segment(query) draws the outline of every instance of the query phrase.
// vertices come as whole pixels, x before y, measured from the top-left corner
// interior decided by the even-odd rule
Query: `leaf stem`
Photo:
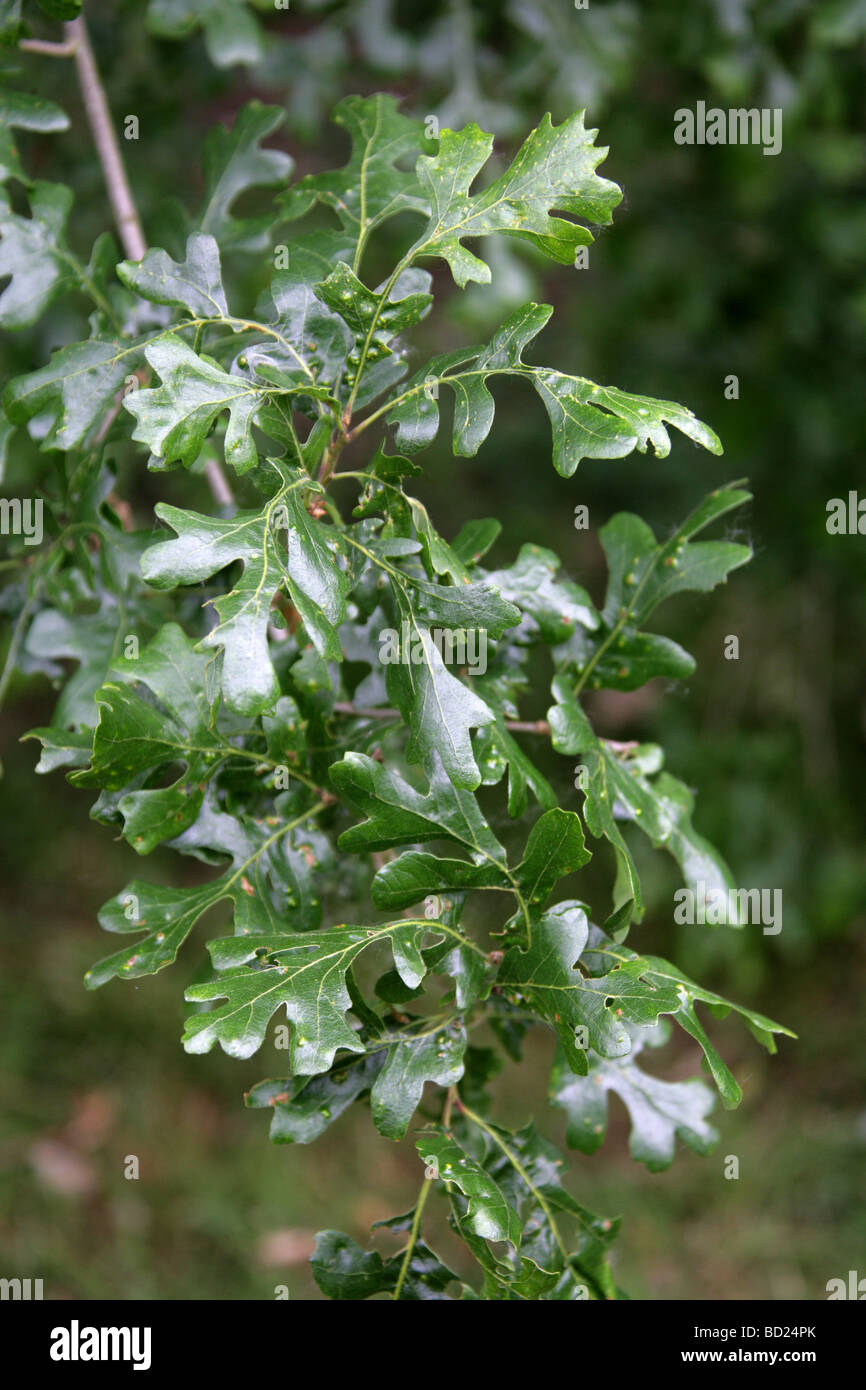
[[[564,1260],[568,1261],[568,1252],[550,1208],[542,1192],[532,1181],[527,1171],[494,1129],[458,1099],[458,1106],[464,1117],[481,1129],[498,1147],[506,1157],[529,1190],[544,1213]]]
[[[351,420],[354,404],[360,387],[368,353],[376,327],[397,279],[412,262],[414,247],[398,263],[385,283],[375,309],[361,350],[354,383],[345,412],[345,420],[347,425]]]
[[[451,1114],[454,1102],[457,1097],[457,1090],[456,1085],[453,1085],[447,1090],[441,1118],[442,1127],[447,1130],[451,1127]]]
[[[416,1205],[408,1242],[393,1295],[393,1300],[399,1300],[420,1230],[422,1213],[433,1182],[425,1178]]]

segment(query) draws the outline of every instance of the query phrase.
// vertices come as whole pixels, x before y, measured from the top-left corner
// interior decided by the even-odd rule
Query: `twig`
[[[68,58],[74,56],[77,48],[77,40],[70,39],[62,43],[37,39],[25,39],[19,41],[18,46],[19,50],[57,58]]]
[[[86,111],[104,175],[115,219],[126,256],[138,262],[145,256],[147,248],[137,210],[128,181],[103,84],[99,75],[84,19],[80,16],[64,24],[68,44],[74,45],[74,57]]]
[[[318,480],[322,486],[326,486],[332,475],[338,458],[341,451],[343,442],[339,434],[334,433],[328,443],[321,462]]]
[[[441,1118],[441,1123],[444,1129],[450,1129],[452,1108],[454,1103],[457,1098],[457,1090],[456,1086],[452,1086],[447,1090]]]
[[[403,719],[398,710],[389,708],[358,708],[349,703],[341,702],[336,702],[333,707],[335,713],[353,717],[379,719],[385,720],[392,719]],[[510,731],[532,733],[549,736],[552,731],[549,722],[545,720],[530,721],[505,720],[505,725]]]
[[[230,486],[218,462],[213,459],[208,459],[204,466],[204,474],[216,502],[221,506],[229,508],[234,505],[234,496]]]
[[[98,446],[104,441],[112,425],[119,414],[123,403],[123,393],[118,393],[114,403],[104,418],[94,438],[94,445]]]
[[[106,94],[96,63],[84,19],[80,16],[64,24],[66,47],[74,57],[86,112],[103,173],[114,217],[125,254],[129,260],[141,261],[147,253],[147,246],[134,198],[130,187]],[[233,493],[218,463],[209,459],[204,465],[204,473],[214,499],[220,506],[228,508],[234,505]],[[120,407],[118,401],[97,437],[98,442],[104,438]],[[54,44],[52,51],[62,47]]]
[[[398,720],[403,719],[398,710],[391,708],[360,708],[345,702],[336,702],[333,707],[334,713],[352,717],[387,720],[392,719]],[[547,720],[526,721],[507,719],[503,722],[509,731],[535,734],[547,737],[551,735],[551,726]],[[641,745],[636,741],[622,742],[608,739],[602,740],[615,754],[625,754],[636,749]]]

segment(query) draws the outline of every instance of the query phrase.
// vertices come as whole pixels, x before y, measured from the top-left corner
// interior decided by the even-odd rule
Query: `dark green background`
[[[782,888],[785,920],[780,936],[672,925],[673,872],[656,855],[643,855],[648,910],[639,945],[797,1030],[770,1059],[733,1023],[714,1024],[714,1034],[745,1090],[740,1111],[715,1113],[722,1139],[709,1159],[683,1150],[668,1173],[650,1176],[627,1157],[627,1124],[616,1100],[607,1142],[595,1157],[573,1159],[573,1191],[590,1207],[626,1218],[615,1261],[619,1281],[637,1298],[824,1298],[827,1279],[866,1268],[864,1046],[859,1020],[866,920],[863,651],[865,537],[827,535],[826,502],[865,485],[866,9],[862,0],[592,4],[577,12],[565,0],[423,6],[293,4],[289,15],[258,8],[264,62],[217,69],[197,33],[178,43],[148,35],[143,3],[86,6],[116,119],[138,114],[141,138],[123,147],[150,241],[158,242],[167,193],[193,204],[202,186],[197,158],[205,132],[252,96],[286,105],[290,121],[277,140],[305,171],[343,160],[345,145],[323,115],[343,91],[388,89],[404,96],[410,112],[492,128],[502,158],[549,107],[558,120],[583,103],[612,151],[602,170],[626,195],[583,271],[543,269],[519,251],[496,256],[493,286],[457,292],[436,272],[443,299],[425,333],[430,350],[484,338],[513,304],[533,296],[557,307],[534,356],[566,370],[689,405],[721,433],[726,453],[716,460],[678,438],[670,457],[584,464],[568,482],[552,471],[544,413],[531,393],[498,391],[497,425],[476,460],[455,460],[437,445],[419,491],[448,537],[468,518],[498,514],[505,528],[491,559],[505,563],[524,539],[556,548],[567,571],[600,597],[605,575],[596,531],[618,509],[635,510],[663,534],[720,480],[749,476],[756,501],[727,534],[752,541],[755,560],[712,597],[679,599],[657,624],[699,658],[688,688],[651,685],[633,695],[596,697],[593,712],[603,733],[662,741],[670,769],[698,790],[697,827],[722,848],[739,884]],[[304,1262],[315,1230],[337,1225],[364,1242],[369,1223],[410,1206],[418,1184],[415,1150],[380,1140],[363,1114],[345,1119],[312,1149],[269,1147],[265,1117],[242,1109],[242,1091],[281,1061],[185,1056],[177,1041],[194,956],[156,979],[86,994],[80,975],[105,949],[94,914],[139,867],[59,776],[34,779],[35,747],[16,738],[51,717],[52,693],[42,678],[13,686],[3,721],[1,1273],[44,1278],[51,1297],[268,1298],[284,1282],[295,1296],[317,1296]],[[84,253],[109,219],[70,64],[27,56],[24,84],[63,104],[73,119],[66,135],[21,139],[30,172],[76,186],[71,238]],[[673,140],[674,110],[702,99],[711,105],[784,107],[784,150],[775,158],[754,147],[678,147]],[[549,1044],[541,1035],[499,1089],[502,1119],[540,1118],[557,1139],[563,1128],[542,1101]],[[144,526],[156,497],[205,502],[196,480],[145,476],[142,454],[119,455],[120,489]],[[81,327],[66,309],[3,345],[4,375],[37,365]],[[254,293],[268,267],[229,266],[236,293]],[[679,1042],[664,1074],[691,1075],[697,1049]],[[550,766],[569,806],[571,769],[555,758]],[[590,507],[590,533],[572,528],[575,503]],[[187,870],[167,853],[153,871],[176,877]],[[139,1182],[122,1177],[126,1154],[141,1158]],[[722,658],[727,634],[740,637],[740,661]],[[725,1155],[740,1157],[740,1180],[723,1178]],[[527,714],[544,714],[545,671]],[[724,378],[739,376],[739,401],[724,399]],[[52,29],[33,6],[34,33],[58,38]]]

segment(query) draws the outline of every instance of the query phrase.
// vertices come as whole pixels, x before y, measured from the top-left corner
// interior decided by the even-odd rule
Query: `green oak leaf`
[[[560,1271],[543,1269],[533,1260],[520,1254],[511,1262],[496,1257],[487,1243],[469,1231],[461,1224],[456,1202],[452,1199],[452,1224],[475,1258],[483,1273],[482,1298],[486,1301],[547,1301],[560,1281]]]
[[[446,584],[409,577],[416,600],[416,610],[425,623],[431,626],[440,626],[458,630],[472,630],[485,633],[488,638],[495,640],[520,621],[520,610],[504,598],[494,582]]]
[[[142,575],[151,586],[162,589],[201,582],[236,560],[243,561],[243,572],[231,591],[214,601],[220,623],[202,640],[205,646],[223,649],[222,691],[229,706],[243,714],[255,714],[273,707],[280,690],[269,655],[267,630],[272,597],[283,577],[282,561],[271,522],[272,508],[268,506],[261,512],[238,512],[231,521],[206,516],[161,504],[154,510],[177,534],[177,539],[159,543],[146,552],[142,562]]]
[[[629,1057],[613,1060],[592,1056],[587,1076],[574,1075],[560,1050],[551,1073],[550,1102],[567,1113],[567,1144],[587,1154],[595,1152],[605,1140],[609,1091],[617,1094],[629,1112],[631,1127],[629,1150],[633,1158],[654,1172],[663,1171],[674,1161],[677,1137],[699,1155],[709,1153],[719,1136],[705,1119],[715,1102],[714,1094],[698,1079],[670,1082],[644,1072],[634,1059],[646,1038],[638,1034]]]
[[[222,281],[219,247],[214,237],[208,234],[193,234],[187,239],[185,260],[177,263],[162,249],[151,249],[140,262],[122,261],[117,267],[117,275],[131,290],[154,303],[186,309],[193,318],[208,320],[228,317],[228,307]]]
[[[409,638],[401,644],[401,660],[387,665],[386,684],[389,696],[397,706],[411,731],[406,753],[410,762],[421,764],[429,775],[434,762],[438,757],[454,785],[471,790],[479,785],[481,776],[474,758],[470,730],[494,722],[495,714],[471,689],[449,671],[428,627],[419,620],[410,604],[402,597],[399,610]]]
[[[582,458],[621,458],[635,450],[644,453],[650,442],[657,457],[667,457],[671,447],[666,425],[672,425],[688,438],[713,454],[722,454],[722,446],[716,434],[688,409],[673,402],[632,394],[613,387],[601,387],[583,378],[574,377],[546,368],[531,369],[532,381],[546,408],[552,427],[554,468],[564,477],[572,476]]]
[[[274,218],[273,213],[250,217],[235,216],[232,210],[236,201],[252,188],[277,188],[286,185],[293,166],[291,158],[282,151],[262,148],[261,141],[271,135],[285,120],[285,111],[281,107],[264,105],[254,99],[240,110],[231,129],[215,125],[206,138],[203,155],[205,190],[204,202],[197,220],[197,229],[214,237],[222,249],[257,253],[270,252],[269,234]]]
[[[0,182],[15,178],[29,186],[33,181],[27,176],[20,163],[14,133],[14,129],[24,129],[40,133],[49,133],[69,129],[69,118],[60,107],[40,96],[0,86]]]
[[[256,308],[257,316],[270,327],[270,334],[244,350],[251,367],[266,380],[278,372],[278,382],[319,388],[324,386],[337,396],[341,390],[354,340],[351,330],[341,315],[329,309],[315,291],[332,270],[332,260],[321,251],[294,242],[286,248],[286,265],[274,272],[269,288],[262,296]]]
[[[415,1136],[415,1146],[424,1163],[435,1168],[440,1179],[455,1186],[466,1197],[468,1204],[466,1220],[471,1230],[485,1240],[507,1241],[517,1249],[521,1241],[521,1224],[517,1212],[509,1205],[496,1183],[475,1159],[445,1130],[437,1127],[425,1129]]]
[[[473,945],[458,943],[440,957],[432,966],[435,971],[448,975],[454,982],[454,992],[458,1009],[462,1011],[471,1008],[475,1003],[487,999],[496,976],[496,963]]]
[[[427,896],[477,889],[509,890],[517,886],[531,907],[543,903],[559,878],[580,868],[591,857],[585,846],[579,819],[575,813],[554,808],[544,813],[530,832],[523,859],[512,874],[498,860],[477,854],[475,863],[413,851],[404,853],[381,868],[373,880],[371,894],[375,905],[387,911],[409,906]]]
[[[502,531],[502,524],[494,517],[467,521],[452,542],[452,549],[461,561],[468,566],[474,566],[486,553],[494,543]]]
[[[381,1293],[396,1297],[398,1286],[400,1300],[423,1301],[449,1299],[444,1289],[459,1279],[422,1240],[414,1244],[405,1272],[403,1252],[385,1259],[376,1251],[363,1251],[351,1238],[336,1231],[322,1231],[316,1237],[316,1247],[311,1262],[314,1277],[319,1288],[329,1299],[360,1301]],[[398,1229],[405,1229],[402,1221]]]
[[[346,617],[345,599],[349,584],[344,570],[335,561],[334,532],[311,516],[304,506],[299,490],[290,484],[274,524],[281,528],[284,524],[287,534],[287,548],[284,563],[287,590],[315,646],[324,658],[342,660],[342,650],[337,630]]]
[[[224,649],[222,684],[227,704],[240,713],[255,714],[271,708],[280,692],[268,650],[268,624],[274,592],[283,586],[300,614],[318,651],[329,660],[342,658],[337,627],[344,617],[347,582],[333,555],[331,530],[308,514],[301,499],[302,488],[311,486],[310,480],[296,470],[286,469],[281,472],[283,484],[260,512],[240,511],[231,519],[212,518],[160,504],[155,510],[177,533],[177,538],[149,548],[142,561],[142,573],[147,582],[160,589],[203,581],[237,559],[243,562],[243,573],[231,592],[213,601],[220,621],[201,643],[204,647]]]
[[[567,678],[557,676],[553,682],[552,692],[557,703],[548,711],[553,746],[557,752],[580,757],[588,779],[585,785],[583,814],[589,832],[597,838],[604,836],[613,847],[617,861],[617,881],[614,896],[615,909],[631,902],[633,917],[639,921],[643,914],[643,902],[636,865],[619,826],[620,819],[626,817],[651,826],[650,835],[657,842],[670,832],[670,824],[645,778],[635,776],[604,740],[597,739],[582,708],[574,697]]]
[[[483,1166],[519,1217],[523,1233],[519,1254],[532,1261],[535,1269],[511,1265],[518,1280],[515,1296],[526,1298],[529,1290],[540,1289],[536,1295],[552,1301],[574,1301],[588,1298],[615,1299],[620,1296],[608,1262],[608,1251],[619,1230],[619,1221],[600,1217],[581,1205],[562,1184],[563,1161],[559,1151],[530,1124],[513,1133],[485,1123]],[[576,1225],[573,1249],[569,1249],[559,1223],[563,1214]],[[555,1271],[559,1276],[554,1286],[539,1278],[537,1271]]]
[[[557,676],[551,686],[556,703],[548,712],[554,748],[561,753],[579,757],[586,772],[584,815],[589,832],[596,837],[604,836],[613,846],[617,859],[617,883],[614,897],[616,909],[632,903],[629,915],[640,921],[644,909],[635,862],[619,827],[621,822],[632,822],[645,833],[656,847],[665,847],[679,863],[686,885],[694,892],[702,881],[707,890],[729,904],[729,891],[735,887],[732,873],[719,854],[692,826],[694,799],[686,785],[665,772],[651,782],[642,771],[638,748],[632,758],[627,748],[621,755],[606,741],[598,738],[573,693],[567,676]],[[741,926],[736,910],[723,913],[729,925]]]
[[[26,218],[14,213],[5,194],[0,191],[0,277],[11,277],[0,295],[0,325],[10,330],[34,324],[59,294],[79,285],[78,266],[68,251],[65,236],[66,223],[74,200],[73,191],[64,185],[38,181],[29,190],[31,217]]]
[[[124,406],[137,421],[132,438],[148,446],[158,467],[167,467],[176,460],[188,467],[195,462],[218,417],[225,410],[230,411],[225,440],[225,456],[239,474],[247,473],[259,460],[250,430],[265,393],[246,377],[229,373],[212,360],[201,356],[174,334],[166,334],[145,348],[145,358],[162,380],[161,387],[133,391],[124,397]]]
[[[158,971],[175,961],[177,953],[200,916],[225,899],[232,905],[236,930],[244,936],[284,930],[287,923],[300,928],[309,923],[309,913],[303,906],[292,908],[291,899],[298,903],[301,889],[290,852],[295,836],[295,825],[305,820],[305,816],[288,821],[275,817],[270,824],[246,821],[223,813],[213,813],[206,798],[198,820],[170,844],[180,851],[206,857],[208,862],[231,861],[222,874],[204,885],[184,888],[149,884],[135,879],[103,906],[98,919],[105,930],[123,933],[146,932],[135,944],[98,962],[85,976],[85,985],[93,990],[113,978],[135,978]]]
[[[360,409],[402,378],[406,369],[402,357],[395,354],[390,344],[395,337],[422,320],[429,311],[433,298],[428,292],[430,278],[427,272],[409,268],[396,280],[383,302],[384,286],[375,292],[369,291],[345,262],[340,261],[328,277],[314,287],[316,295],[329,309],[343,318],[352,333],[352,346],[348,356],[347,382],[353,389],[355,407]],[[357,373],[363,365],[363,375],[359,383]]]
[[[751,1034],[772,1054],[776,1051],[775,1034],[796,1037],[792,1031],[761,1014],[730,1001],[696,983],[670,963],[655,956],[638,957],[626,945],[618,945],[594,928],[584,962],[588,970],[604,972],[603,978],[610,978],[610,972],[617,967],[643,971],[643,977],[664,991],[675,990],[679,1007],[664,1012],[672,1012],[677,1023],[698,1042],[704,1053],[708,1070],[716,1084],[725,1108],[734,1108],[740,1103],[742,1092],[733,1075],[712,1044],[696,1014],[695,1005],[700,1002],[707,1004],[714,1016],[723,1018],[733,1010],[743,1018]]]
[[[472,852],[504,866],[506,852],[491,830],[473,795],[449,780],[440,764],[433,763],[427,792],[418,791],[400,776],[363,754],[351,753],[330,768],[330,779],[343,799],[367,819],[342,833],[338,842],[340,848],[352,852],[375,851],[403,844],[445,839],[462,845]]]
[[[653,792],[671,827],[662,844],[673,856],[680,866],[684,882],[689,889],[696,892],[700,883],[705,884],[707,894],[718,896],[720,907],[718,921],[734,927],[743,927],[747,919],[738,915],[738,904],[729,897],[736,885],[731,871],[711,844],[694,829],[692,823],[695,801],[691,790],[678,779],[666,772],[661,772],[651,784]]]
[[[149,32],[160,38],[179,39],[186,38],[198,27],[202,27],[207,54],[216,67],[225,68],[239,64],[256,65],[264,56],[264,41],[259,25],[242,0],[149,0],[146,17],[146,25]]]
[[[724,541],[693,542],[692,538],[713,522],[751,500],[751,494],[738,482],[722,487],[709,494],[661,546],[650,529],[636,516],[626,513],[616,514],[601,533],[609,570],[609,577],[603,617],[610,626],[626,606],[635,625],[641,625],[662,601],[676,594],[690,591],[706,593],[725,580],[729,572],[751,558],[751,547]]]
[[[95,693],[100,716],[94,732],[90,768],[71,774],[70,780],[79,785],[121,791],[141,773],[151,774],[172,764],[184,763],[185,771],[172,786],[130,791],[120,798],[117,806],[124,822],[124,836],[139,853],[146,854],[164,840],[176,837],[198,817],[206,785],[221,744],[213,729],[214,711],[206,696],[206,670],[209,658],[198,653],[176,624],[167,624],[137,658],[119,658],[109,672],[115,679]],[[159,709],[146,702],[131,688],[135,682],[145,685],[159,701]]]
[[[652,679],[687,680],[694,672],[696,664],[693,657],[673,640],[658,634],[638,632],[627,625],[618,629],[618,636],[605,624],[596,632],[590,635],[579,631],[557,652],[563,666],[580,674],[588,670],[593,674],[587,680],[587,688],[634,691]]]
[[[377,907],[386,911],[398,910],[420,901],[429,895],[456,893],[474,889],[508,889],[509,880],[503,868],[491,861],[474,864],[459,859],[445,858],[423,852],[409,851],[391,861],[378,871],[371,886],[371,897]]]
[[[721,444],[714,432],[687,409],[672,402],[634,395],[611,387],[601,387],[589,380],[524,362],[522,351],[548,322],[552,306],[530,303],[513,312],[484,349],[471,348],[438,356],[412,378],[387,417],[397,428],[397,444],[410,452],[426,447],[436,435],[439,421],[438,387],[446,384],[456,395],[452,444],[455,455],[474,456],[491,431],[496,407],[486,383],[488,378],[498,376],[525,379],[533,386],[545,407],[551,424],[554,468],[563,476],[570,478],[583,458],[609,459],[623,457],[636,449],[643,453],[651,442],[657,457],[667,457],[671,447],[666,425],[671,424],[687,437],[713,453],[721,453]]]
[[[303,216],[317,201],[332,208],[355,246],[355,269],[359,263],[370,233],[393,215],[410,211],[429,214],[429,203],[422,193],[414,171],[414,163],[424,147],[424,131],[422,123],[401,113],[393,95],[379,93],[368,97],[350,96],[343,99],[334,110],[333,120],[346,131],[353,143],[350,161],[339,170],[306,175],[280,199],[284,216],[291,218]],[[411,158],[412,170],[400,168],[399,163]]]
[[[533,923],[532,940],[526,951],[514,945],[506,952],[497,981],[510,994],[515,994],[555,1028],[573,1069],[586,1075],[586,1045],[604,1057],[618,1058],[629,1054],[632,1045],[626,1024],[653,1024],[660,1013],[676,1012],[680,1001],[675,987],[645,973],[646,962],[638,956],[620,961],[599,979],[584,974],[578,963],[588,939],[589,924],[582,905],[566,901],[549,910]],[[586,1042],[576,1041],[580,1027],[586,1031]]]
[[[558,555],[548,549],[532,544],[523,544],[516,560],[510,567],[488,573],[485,579],[499,589],[503,596],[518,607],[524,615],[528,614],[543,642],[554,645],[560,643],[574,631],[576,626],[592,630],[598,627],[599,616],[591,600],[583,588],[566,577],[557,578],[561,565]]]
[[[462,246],[462,239],[499,233],[527,240],[547,257],[562,264],[573,264],[576,249],[594,240],[587,227],[554,213],[564,213],[597,224],[607,224],[622,194],[616,185],[599,177],[595,171],[608,152],[592,144],[597,131],[586,131],[582,113],[577,113],[555,127],[548,114],[527,138],[507,170],[474,197],[469,190],[492,153],[493,139],[473,123],[458,132],[442,130],[436,157],[422,156],[417,165],[418,177],[431,205],[430,221],[412,248],[412,256],[439,256],[447,261],[457,284],[463,288],[469,281],[490,282],[489,266]]]
[[[85,341],[69,345],[52,354],[49,365],[9,381],[3,394],[4,409],[13,424],[24,424],[38,416],[51,421],[39,446],[44,450],[68,450],[89,446],[120,391],[143,360],[142,339],[131,341],[115,337],[98,335]]]
[[[357,1100],[368,1092],[380,1072],[386,1057],[385,1049],[380,1049],[336,1063],[330,1071],[310,1077],[305,1076],[263,1081],[254,1086],[245,1096],[245,1104],[251,1108],[266,1108],[272,1111],[270,1138],[276,1144],[311,1144]]]
[[[523,858],[514,873],[529,907],[538,907],[546,901],[556,882],[562,877],[578,870],[592,857],[586,848],[579,818],[576,813],[556,807],[545,812],[534,825],[528,839]]]
[[[692,673],[695,663],[688,653],[668,638],[639,631],[643,624],[662,601],[677,594],[691,591],[708,592],[725,581],[730,572],[752,558],[750,546],[726,541],[696,542],[691,538],[721,517],[750,500],[751,494],[736,483],[713,491],[667,540],[660,544],[642,518],[629,513],[618,513],[601,529],[600,538],[608,563],[608,586],[600,623],[594,632],[577,630],[557,654],[558,666],[579,676],[581,687],[634,690],[653,677],[684,679]]]
[[[51,726],[45,726],[32,729],[22,736],[22,741],[32,738],[37,739],[43,747],[40,758],[34,770],[38,773],[46,773],[65,766],[84,767],[90,761],[93,739],[92,731],[88,729],[77,731]]]
[[[215,980],[191,986],[184,997],[196,1003],[224,998],[227,1002],[205,1013],[195,1013],[187,1019],[183,1040],[186,1051],[197,1053],[209,1051],[217,1041],[230,1056],[249,1057],[262,1045],[271,1015],[283,1007],[292,1025],[289,1058],[294,1074],[315,1074],[330,1069],[337,1049],[363,1053],[365,1045],[344,1019],[352,1004],[346,981],[347,972],[360,954],[375,942],[390,941],[397,969],[407,984],[419,984],[425,969],[418,946],[419,939],[436,924],[396,922],[377,928],[346,925],[312,933],[234,937],[210,942],[208,948],[219,975]]]
[[[376,1128],[387,1138],[394,1140],[402,1139],[421,1099],[425,1083],[429,1081],[446,1088],[456,1084],[463,1076],[467,1036],[462,1022],[416,1037],[409,1035],[389,1047],[384,1065],[376,1078],[371,1091],[371,1113]]]

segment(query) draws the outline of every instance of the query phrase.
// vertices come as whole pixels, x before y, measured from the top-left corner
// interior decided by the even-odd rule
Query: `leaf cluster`
[[[452,453],[471,458],[494,427],[497,389],[535,392],[549,421],[552,465],[567,480],[582,461],[670,451],[670,427],[713,454],[722,449],[713,431],[684,408],[526,361],[553,310],[527,303],[483,345],[449,351],[410,371],[410,334],[433,307],[432,267],[444,264],[458,287],[491,279],[478,246],[509,238],[562,267],[610,220],[621,192],[596,172],[605,154],[579,113],[557,126],[545,117],[502,172],[486,177],[493,139],[472,124],[431,141],[390,95],[346,99],[335,115],[352,142],[346,165],[291,182],[291,160],[265,145],[281,114],[254,101],[205,143],[205,199],[183,228],[184,245],[123,261],[107,233],[84,260],[70,243],[70,191],[6,170],[28,195],[29,215],[0,206],[0,319],[10,330],[31,325],[69,292],[90,298],[90,334],[6,386],[4,433],[27,429],[50,461],[45,544],[32,559],[20,546],[3,600],[16,619],[9,666],[64,683],[51,725],[31,732],[42,745],[40,772],[64,767],[73,783],[97,792],[92,814],[144,857],[163,844],[214,869],[205,884],[183,888],[134,878],[101,909],[101,926],[128,939],[87,973],[87,987],[151,974],[172,964],[201,917],[222,914],[206,967],[186,989],[185,1049],[247,1058],[286,1037],[282,1070],[250,1090],[247,1105],[269,1110],[275,1143],[311,1143],[359,1102],[385,1139],[401,1140],[411,1127],[425,1176],[416,1208],[386,1224],[403,1248],[388,1259],[333,1231],[321,1234],[312,1267],[329,1298],[583,1299],[619,1296],[607,1254],[618,1225],[585,1209],[562,1183],[561,1158],[531,1123],[511,1133],[495,1120],[492,1084],[533,1027],[555,1036],[549,1100],[566,1112],[568,1144],[589,1153],[602,1143],[609,1090],[629,1107],[632,1155],[656,1171],[672,1162],[677,1141],[706,1153],[714,1095],[703,1080],[663,1081],[640,1064],[675,1024],[699,1044],[724,1105],[741,1095],[696,1011],[736,1012],[765,1047],[785,1028],[690,981],[674,965],[625,944],[644,912],[633,835],[671,853],[686,885],[733,886],[729,868],[693,825],[694,798],[653,745],[618,745],[595,734],[582,698],[586,690],[634,690],[653,678],[687,679],[695,662],[680,646],[644,626],[667,598],[711,591],[750,556],[747,546],[701,534],[749,499],[740,483],[714,490],[667,539],[625,512],[602,528],[608,591],[598,607],[549,549],[529,542],[504,566],[485,565],[499,523],[474,519],[446,540],[412,490],[447,396],[453,397]],[[131,438],[154,473],[225,466],[244,503],[199,511],[160,501],[154,530],[125,527],[109,457],[116,440]],[[477,1276],[456,1275],[422,1239],[422,1208],[434,1188]],[[581,806],[561,805],[536,752],[547,733],[557,754],[585,768]],[[365,279],[371,237],[398,215],[414,232],[385,279]],[[616,868],[608,903],[585,903],[571,881],[604,841]],[[237,300],[223,266],[261,256],[275,267],[255,306]],[[540,668],[553,670],[548,720],[527,728],[520,704]],[[4,124],[61,130],[64,116],[6,96]],[[249,189],[274,191],[270,215],[240,216],[235,207]],[[198,11],[152,4],[151,14],[190,24]]]

